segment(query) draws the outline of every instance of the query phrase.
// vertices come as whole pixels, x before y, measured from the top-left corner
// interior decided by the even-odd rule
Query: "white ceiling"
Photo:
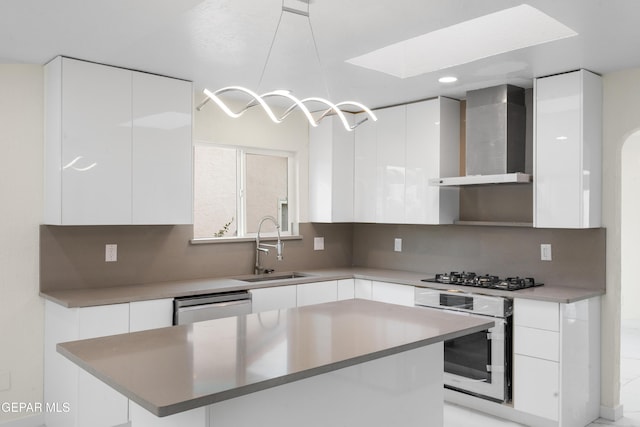
[[[284,13],[262,81],[260,77],[281,12],[282,0],[1,0],[0,5],[0,63],[43,63],[58,55],[62,55],[192,80],[198,92],[206,87],[213,90],[230,85],[242,85],[260,92],[287,87],[300,97],[316,95],[338,102],[349,99],[362,102],[373,108],[442,95],[463,99],[467,90],[508,83],[530,88],[534,77],[583,68],[602,74],[640,65],[640,0],[530,0],[526,3],[549,15],[577,32],[578,36],[506,53],[443,70],[403,79],[349,64],[346,60],[397,42],[477,17],[522,4],[519,0],[287,0],[286,5],[305,7],[309,3],[310,21],[298,15]],[[444,74],[458,76],[458,83],[442,85],[436,80]],[[311,40],[309,21],[315,34],[320,60],[318,64]],[[468,43],[473,46],[474,38],[469,37]],[[505,30],[504,38],[512,36]]]

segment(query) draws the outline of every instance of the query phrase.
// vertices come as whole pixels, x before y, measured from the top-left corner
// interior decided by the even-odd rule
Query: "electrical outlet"
[[[106,244],[105,247],[105,262],[116,262],[117,260],[117,244]]]
[[[0,371],[0,391],[5,391],[10,390],[11,386],[11,375],[9,371]]]
[[[403,251],[402,250],[402,239],[400,238],[395,238],[394,241],[394,251],[399,252]]]
[[[551,244],[541,244],[540,247],[540,259],[543,261],[551,261],[552,259],[552,248]]]
[[[318,251],[320,250],[324,250],[324,237],[314,237],[314,250]]]

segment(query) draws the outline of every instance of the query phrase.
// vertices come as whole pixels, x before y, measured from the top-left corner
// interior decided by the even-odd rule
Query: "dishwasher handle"
[[[208,304],[201,304],[189,306],[184,306],[178,309],[179,313],[184,313],[202,310],[226,310],[231,309],[236,306],[250,304],[250,301],[246,300],[236,300],[227,302]]]
[[[232,301],[242,301],[251,300],[251,294],[247,291],[242,291],[238,292],[229,292],[213,294],[179,297],[174,299],[174,309],[179,309],[183,307],[187,307],[210,304],[215,304]]]

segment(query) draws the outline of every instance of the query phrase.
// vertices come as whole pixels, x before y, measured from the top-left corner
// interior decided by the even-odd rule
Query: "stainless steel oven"
[[[487,330],[450,340],[444,342],[444,364],[445,368],[444,379],[445,387],[499,402],[505,402],[511,400],[511,359],[512,299],[454,291],[423,288],[415,288],[415,305],[435,309],[447,310],[452,313],[464,316],[488,316],[493,318],[495,326]]]

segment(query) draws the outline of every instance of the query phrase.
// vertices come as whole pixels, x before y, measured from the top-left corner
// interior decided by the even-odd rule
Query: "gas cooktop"
[[[544,283],[536,283],[535,279],[530,277],[523,278],[519,277],[513,277],[501,278],[496,275],[478,275],[472,272],[452,272],[448,273],[438,274],[433,278],[422,279],[423,282],[439,283],[490,289],[494,289],[512,291],[533,287],[542,286]]]

